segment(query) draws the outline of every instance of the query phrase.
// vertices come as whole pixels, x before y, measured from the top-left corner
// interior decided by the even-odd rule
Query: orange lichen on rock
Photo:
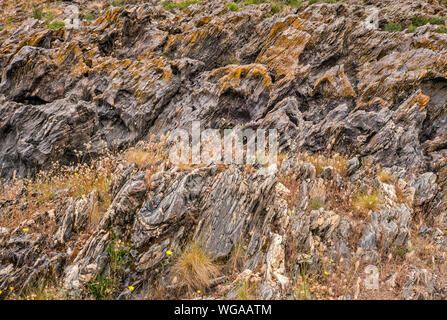
[[[419,94],[413,99],[411,101],[409,105],[411,106],[415,104],[416,103],[419,105],[421,113],[423,111],[430,100],[430,97],[423,94],[421,93],[423,92],[419,92]]]
[[[229,88],[236,88],[240,86],[241,79],[256,78],[260,79],[263,87],[269,87],[272,82],[267,70],[264,66],[257,64],[252,64],[243,66],[235,65],[229,65],[225,67],[217,69],[211,72],[210,77],[219,77],[218,85],[220,86],[219,93],[220,94],[224,91]]]
[[[296,77],[300,71],[299,60],[300,56],[311,39],[311,35],[299,29],[302,23],[300,19],[294,18],[290,18],[274,25],[269,35],[267,40],[264,44],[262,49],[256,60],[256,63],[265,64],[271,72],[277,75],[281,82],[290,80]]]
[[[120,8],[115,8],[112,10],[108,10],[105,15],[102,16],[97,19],[94,23],[95,26],[97,26],[97,30],[102,30],[106,29],[109,25],[116,22],[119,18],[119,14],[121,10]]]

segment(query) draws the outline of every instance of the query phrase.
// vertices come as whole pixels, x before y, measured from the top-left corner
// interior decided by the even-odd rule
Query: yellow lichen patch
[[[37,32],[31,35],[30,38],[25,39],[26,45],[33,46],[37,46],[37,45],[48,32],[49,31],[45,30],[43,31]]]
[[[91,60],[93,56],[93,52],[84,53],[75,41],[66,46],[61,47],[56,53],[55,56],[55,60],[58,66],[61,67],[66,64],[70,66],[70,73],[72,77],[76,77],[84,73],[89,71],[90,69],[85,62],[86,58]],[[67,63],[68,59],[70,61]]]
[[[300,71],[299,62],[299,58],[306,46],[311,40],[311,36],[307,33],[300,30],[302,22],[296,18],[290,18],[282,22],[278,23],[274,25],[256,61],[258,63],[267,65],[268,69],[272,72],[276,74],[281,83],[295,78]]]
[[[424,110],[430,99],[429,97],[425,95],[419,90],[415,96],[407,103],[400,108],[403,108],[397,117],[399,118],[404,117],[405,113],[411,108],[416,105],[420,106],[419,107],[419,111],[421,112]]]
[[[269,87],[272,82],[267,70],[264,66],[257,64],[252,64],[243,66],[235,65],[229,65],[225,67],[217,69],[211,72],[210,77],[216,77],[220,78],[218,82],[219,88],[219,94],[229,88],[235,88],[239,87],[241,79],[256,78],[260,79],[263,87]]]
[[[196,22],[196,27],[200,27],[204,25],[209,23],[212,19],[212,17],[208,16],[204,16],[206,17],[203,17]]]
[[[292,17],[289,18],[281,22],[276,23],[272,28],[266,41],[266,43],[273,41],[278,34],[290,28],[299,29],[301,29],[302,24],[302,20]]]
[[[119,14],[121,10],[120,8],[115,8],[115,9],[107,11],[106,14],[98,18],[94,23],[95,26],[98,26],[97,30],[102,30],[106,29],[109,25],[115,22],[119,18]]]
[[[433,76],[433,72],[447,74],[447,59],[446,57],[428,49],[418,49],[399,53],[397,52],[386,56],[378,61],[374,61],[363,65],[358,75],[359,82],[357,87],[363,103],[375,97],[379,97],[392,103],[395,99],[396,93],[400,92],[408,84],[412,84],[422,80],[425,78]]]
[[[423,111],[430,100],[430,97],[425,95],[421,93],[419,93],[415,98],[416,102],[418,103],[420,107],[420,111],[422,112]]]
[[[329,70],[319,79],[316,82],[313,89],[313,95],[318,87],[323,87],[321,90],[324,90],[327,94],[338,97],[355,97],[357,96],[349,81],[344,72],[344,66],[335,66]],[[326,83],[330,86],[328,88],[324,87],[324,83]]]
[[[391,107],[391,103],[379,97],[376,97],[366,102],[358,102],[354,110],[354,111],[359,110],[368,110],[372,108],[374,106],[378,106],[380,109],[385,108],[389,108]]]

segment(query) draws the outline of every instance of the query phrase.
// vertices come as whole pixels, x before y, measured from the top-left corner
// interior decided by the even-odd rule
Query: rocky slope
[[[180,3],[141,1],[90,2],[81,0],[46,4],[37,0],[26,5],[8,0],[1,4],[6,13],[0,35],[0,178],[0,298],[62,297],[140,299],[167,298],[236,298],[283,299],[295,298],[364,299],[445,299],[447,295],[446,269],[447,107],[446,3],[435,1],[344,1],[271,3],[256,1],[231,5],[218,1]],[[174,166],[167,161],[166,135],[176,128],[188,128],[198,119],[204,128],[276,128],[280,135],[280,160],[277,172],[258,165]],[[208,265],[210,278],[199,282],[180,273],[190,252],[202,251],[202,265]],[[76,30],[56,25],[67,17],[64,8],[74,4],[81,8],[82,25]],[[377,286],[367,286],[377,276]]]

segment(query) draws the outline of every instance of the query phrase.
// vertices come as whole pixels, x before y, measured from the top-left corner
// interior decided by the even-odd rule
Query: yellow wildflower
[[[323,274],[328,275],[328,272],[326,271],[323,272],[325,273]]]
[[[202,292],[200,290],[196,290],[198,291],[196,292],[200,294]]]
[[[167,255],[172,255],[172,251],[168,250],[166,252]]]
[[[0,291],[0,295],[1,295],[3,291],[1,289]]]
[[[26,232],[30,229],[28,228],[23,228],[22,231],[24,232]]]
[[[134,287],[132,286],[130,286],[127,288],[131,291],[135,290],[134,289]]]
[[[10,288],[9,286],[10,291],[13,291],[14,289],[15,288],[11,286]]]

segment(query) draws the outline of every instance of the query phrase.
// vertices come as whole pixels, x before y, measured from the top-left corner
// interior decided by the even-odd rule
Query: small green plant
[[[178,7],[176,2],[168,1],[164,1],[162,2],[161,3],[161,4],[165,9],[170,10],[174,9]]]
[[[434,30],[434,32],[439,33],[447,33],[447,28],[446,26],[442,26],[437,28]]]
[[[128,249],[122,246],[117,246],[117,242],[115,237],[112,233],[108,248],[106,250],[110,258],[110,262],[108,270],[101,274],[96,275],[93,279],[89,281],[86,285],[90,293],[97,299],[111,299],[119,288],[118,287],[119,282],[124,264],[128,255]]]
[[[423,26],[429,23],[433,25],[444,25],[445,23],[445,18],[443,17],[437,17],[415,16],[411,18],[411,24],[409,28],[409,32],[414,32],[414,30],[418,27]]]
[[[40,8],[33,8],[32,13],[33,13],[33,17],[36,19],[41,20],[43,17],[43,9],[39,7]]]
[[[308,5],[310,5],[314,4],[318,2],[318,0],[309,0],[308,3]]]
[[[185,9],[191,5],[194,4],[198,3],[198,1],[196,0],[186,0],[181,2],[177,2],[168,0],[169,1],[165,1],[161,2],[161,4],[165,9],[169,10],[176,9],[176,8],[181,10]]]
[[[296,9],[300,7],[302,3],[302,1],[300,0],[288,0],[287,4],[291,7]]]
[[[232,11],[239,11],[239,7],[237,3],[232,2],[230,3],[226,3],[227,8],[231,10]]]
[[[423,16],[415,16],[411,18],[411,24],[417,27],[423,26],[429,23],[429,19],[427,17]]]
[[[402,257],[400,258],[404,258],[407,252],[407,250],[402,248],[394,248],[393,253],[397,256]]]
[[[124,5],[125,4],[125,0],[113,0],[112,2],[112,6],[116,7],[120,7]]]
[[[280,5],[279,5],[275,3],[270,3],[271,10],[270,11],[270,12],[272,15],[277,13],[280,12],[281,8]]]
[[[312,210],[317,210],[323,207],[324,207],[324,202],[321,198],[317,197],[317,198],[310,199],[309,204],[309,209]]]
[[[387,23],[385,26],[385,31],[392,33],[393,32],[398,32],[402,31],[402,27],[400,23]]]
[[[411,24],[408,28],[408,32],[413,33],[417,28],[417,27]]]
[[[111,292],[110,291],[111,284],[110,279],[106,277],[106,274],[102,274],[100,275],[96,275],[92,280],[87,283],[86,282],[86,286],[89,291],[95,298],[99,300],[101,299],[105,299],[110,296]]]
[[[90,14],[85,14],[84,17],[85,20],[89,22],[94,21],[92,20],[96,20],[95,19],[94,15]]]
[[[53,21],[48,25],[49,29],[53,30],[57,30],[65,26],[65,23],[61,21],[56,20],[54,21]]]
[[[445,18],[443,17],[430,17],[428,21],[429,21],[430,24],[435,25],[444,25],[445,23]]]
[[[244,5],[250,5],[254,4],[258,5],[263,3],[266,1],[264,0],[246,0],[244,3]]]
[[[179,8],[182,10],[185,9],[191,5],[196,4],[199,2],[196,0],[185,0],[187,1],[183,1],[179,4]]]

